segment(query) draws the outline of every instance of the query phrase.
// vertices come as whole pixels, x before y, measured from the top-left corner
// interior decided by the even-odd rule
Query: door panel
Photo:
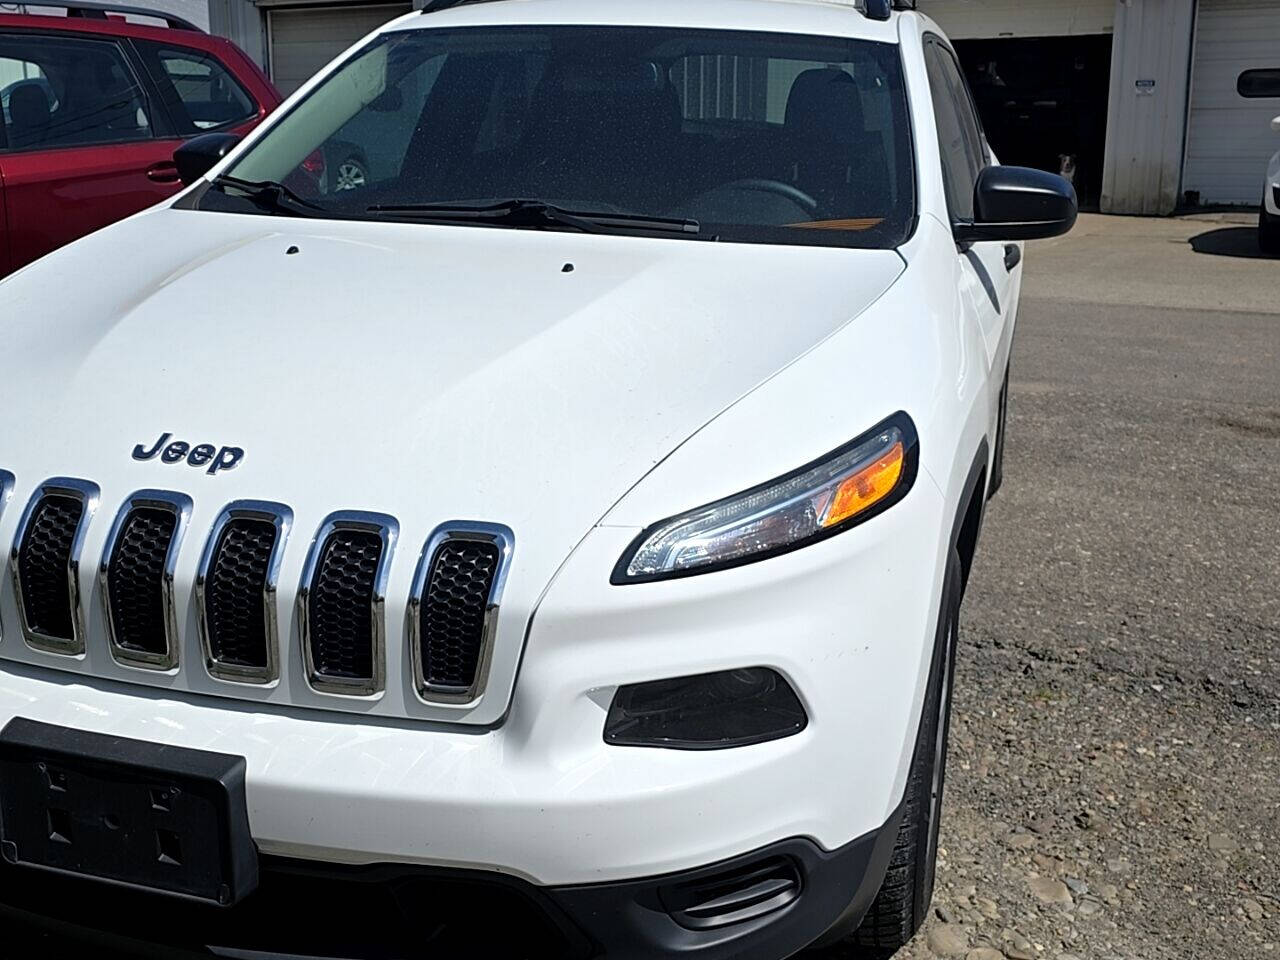
[[[152,98],[117,40],[68,34],[0,32],[0,71],[9,81],[0,92],[5,134],[0,162],[4,169],[9,268],[16,269],[63,244],[172,195],[179,188],[171,155],[179,140],[156,140]]]
[[[994,160],[985,142],[973,100],[953,51],[940,39],[932,38],[926,47],[926,62],[934,105],[950,214],[952,221],[972,221],[974,217],[974,196],[977,179],[982,169]],[[1015,247],[1018,263],[1014,263],[1003,242],[978,242],[958,250],[961,294],[966,313],[979,328],[985,348],[985,360],[988,374],[1002,377],[1004,371],[994,369],[1004,361],[1007,351],[1009,307],[1015,279],[1020,269],[1021,249]]]
[[[1012,272],[1006,265],[1005,243],[983,242],[974,244],[961,254],[961,268],[965,283],[964,295],[978,321],[986,348],[986,362],[990,373],[994,376],[1003,372],[995,368],[1003,361],[1005,350],[1005,329],[1012,297],[1014,274],[1021,269],[1020,264],[1014,265]]]
[[[54,249],[175,194],[180,187],[172,163],[172,152],[182,141],[176,140],[14,154],[3,158],[12,270]]]

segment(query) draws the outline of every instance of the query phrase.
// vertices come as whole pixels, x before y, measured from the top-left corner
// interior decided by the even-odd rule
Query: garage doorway
[[[1280,138],[1271,130],[1270,121],[1280,114],[1280,95],[1266,85],[1249,82],[1255,71],[1280,70],[1280,0],[1254,0],[1248,4],[1233,0],[1202,0],[1199,6],[1183,186],[1188,204],[1256,206],[1262,191],[1269,158],[1280,148]]]
[[[1003,164],[1034,167],[1067,176],[1075,185],[1083,208],[1096,209],[1100,199],[1105,150],[1113,40],[1109,34],[1076,36],[960,40],[954,43],[975,96],[989,142]]]
[[[267,33],[271,79],[284,95],[291,94],[317,71],[365,35],[388,21],[411,11],[410,3],[288,7],[268,9]]]

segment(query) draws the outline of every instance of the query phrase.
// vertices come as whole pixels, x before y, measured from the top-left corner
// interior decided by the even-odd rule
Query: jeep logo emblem
[[[193,446],[185,441],[170,441],[173,434],[165,432],[149,448],[140,443],[133,448],[132,459],[139,461],[150,461],[159,456],[161,463],[176,464],[185,461],[189,466],[197,468],[207,467],[207,475],[214,475],[221,471],[234,469],[244,457],[244,449],[237,447],[223,446],[219,449],[210,444],[202,443]]]

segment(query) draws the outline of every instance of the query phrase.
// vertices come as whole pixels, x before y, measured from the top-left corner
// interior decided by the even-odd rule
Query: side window
[[[149,108],[143,90],[116,42],[93,39],[6,35],[0,37],[0,98],[8,151],[22,151],[129,142],[150,139],[152,134]]]
[[[258,106],[222,63],[212,54],[197,49],[167,45],[152,41],[134,41],[152,74],[170,116],[181,135],[191,135],[241,123],[254,117],[258,111]]]
[[[929,78],[942,158],[943,174],[951,217],[957,220],[972,220],[974,215],[974,191],[977,178],[986,161],[980,128],[959,66],[948,49],[936,41],[930,41],[926,48],[926,65]]]

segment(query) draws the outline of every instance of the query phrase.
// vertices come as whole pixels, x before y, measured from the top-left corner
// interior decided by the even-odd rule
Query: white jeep
[[[1061,177],[994,163],[953,50],[930,19],[879,0],[497,0],[434,6],[386,25],[312,80],[242,143],[216,132],[187,143],[175,156],[188,188],[180,197],[64,248],[0,283],[0,539],[13,558],[0,605],[0,904],[62,928],[229,956],[784,958],[817,942],[842,957],[887,955],[912,937],[932,894],[959,610],[988,498],[1001,483],[1007,376],[1026,240],[1071,229],[1076,196]],[[353,148],[365,160],[359,184],[332,173]]]

